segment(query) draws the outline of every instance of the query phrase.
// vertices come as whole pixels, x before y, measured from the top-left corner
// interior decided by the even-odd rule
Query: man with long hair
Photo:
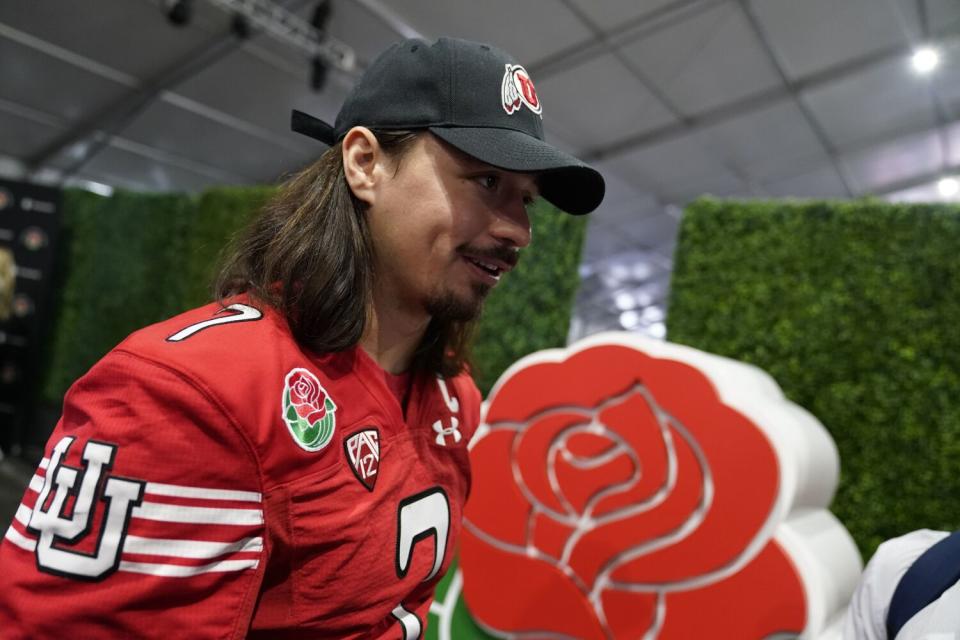
[[[467,445],[479,421],[480,395],[469,374],[467,350],[472,325],[489,290],[512,268],[532,237],[527,207],[539,195],[575,215],[598,207],[605,187],[598,172],[544,142],[540,99],[526,70],[501,50],[478,43],[443,38],[433,43],[413,39],[393,46],[374,62],[347,99],[333,127],[297,111],[292,128],[332,145],[318,161],[290,179],[230,249],[216,285],[217,301],[132,334],[72,386],[42,463],[0,548],[0,634],[5,638],[421,638],[436,584],[450,566],[471,481]]]

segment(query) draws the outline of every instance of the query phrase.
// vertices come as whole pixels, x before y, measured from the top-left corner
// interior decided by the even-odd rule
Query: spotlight
[[[915,51],[912,56],[911,61],[913,67],[916,72],[920,74],[929,74],[939,65],[940,59],[939,54],[936,49],[929,47],[923,47]]]
[[[187,25],[192,18],[193,11],[192,0],[176,0],[172,2],[167,2],[167,9],[166,14],[170,23],[176,26],[181,27]]]
[[[956,178],[950,177],[945,177],[938,181],[937,185],[940,195],[945,198],[951,198],[957,195],[960,190],[960,183]]]
[[[619,322],[624,329],[631,330],[635,329],[639,326],[641,318],[639,313],[634,310],[628,310],[622,312],[619,317]]]
[[[248,19],[243,15],[239,13],[234,13],[231,23],[231,30],[235,37],[241,40],[246,40],[251,36],[252,30]]]
[[[315,7],[310,23],[317,31],[321,33],[325,30],[331,14],[332,5],[330,0],[320,0]]]
[[[328,66],[319,56],[312,59],[311,86],[313,90],[318,92],[322,90],[325,85],[328,73]]]
[[[310,22],[311,26],[315,29],[317,38],[322,41],[332,12],[332,4],[331,0],[319,0],[314,9]],[[322,90],[325,85],[329,69],[328,66],[320,56],[313,57],[311,68],[311,86],[313,90],[318,92]]]

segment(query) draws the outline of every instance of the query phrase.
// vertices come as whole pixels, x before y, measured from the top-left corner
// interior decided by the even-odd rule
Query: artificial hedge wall
[[[63,207],[65,239],[59,278],[55,328],[46,353],[39,402],[48,407],[59,407],[67,387],[131,331],[209,301],[211,282],[220,251],[227,241],[273,193],[273,187],[215,188],[196,197],[182,194],[143,194],[119,191],[109,199],[79,190],[67,190]],[[535,239],[518,266],[492,293],[478,330],[474,353],[477,382],[484,393],[506,367],[531,351],[564,345],[578,280],[577,271],[585,230],[585,219],[562,214],[543,201],[531,212]],[[32,441],[42,443],[48,434],[32,434]]]
[[[120,192],[109,199],[79,190],[67,190],[63,202],[64,230],[53,335],[49,344],[41,387],[41,401],[58,406],[67,387],[107,351],[135,328],[175,314],[182,304],[185,282],[172,274],[179,270],[179,260],[185,251],[188,222],[193,207],[189,199],[181,195],[144,195]]]
[[[758,365],[773,375],[789,398],[814,413],[831,432],[841,455],[841,480],[832,510],[850,530],[866,558],[882,540],[922,527],[950,530],[960,527],[960,512],[955,504],[960,493],[960,330],[960,207],[943,205],[894,205],[872,200],[845,202],[728,202],[702,198],[686,208],[676,253],[668,320],[668,339]]]

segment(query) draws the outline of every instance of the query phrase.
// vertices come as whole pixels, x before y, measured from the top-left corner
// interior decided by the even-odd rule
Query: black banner
[[[49,328],[53,288],[52,283],[58,239],[61,227],[61,210],[62,192],[58,189],[10,181],[0,180],[0,446],[6,452],[18,453],[28,434],[36,390],[41,341]]]

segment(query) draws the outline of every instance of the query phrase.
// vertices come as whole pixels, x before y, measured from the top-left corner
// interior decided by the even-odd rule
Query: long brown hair
[[[344,176],[341,144],[335,144],[314,163],[292,176],[227,248],[213,291],[222,304],[228,297],[244,292],[283,313],[296,340],[319,354],[343,351],[356,345],[364,333],[372,294],[375,248],[365,213],[366,205],[354,196]],[[433,317],[413,357],[411,370],[451,377],[469,367],[469,348],[474,322],[439,319]],[[399,163],[419,133],[374,131],[382,149]]]

